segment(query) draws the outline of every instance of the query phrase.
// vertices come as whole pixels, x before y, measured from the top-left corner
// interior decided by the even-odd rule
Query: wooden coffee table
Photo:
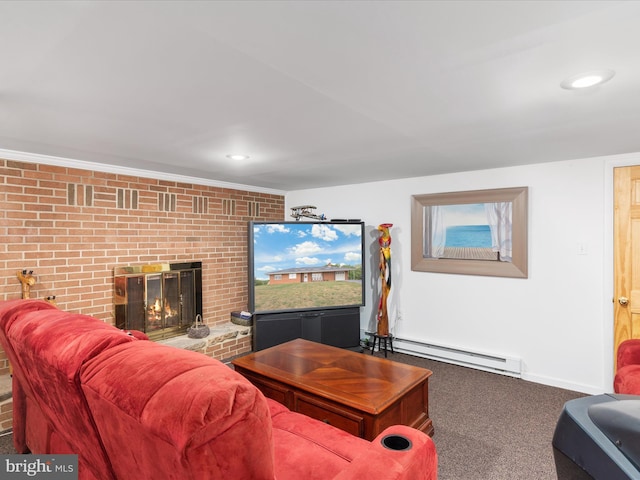
[[[432,436],[433,425],[428,413],[428,380],[433,372],[429,370],[301,339],[298,339],[235,359],[232,363],[237,371],[247,378],[267,396],[283,404],[292,410],[320,420],[360,437],[372,440],[387,427],[397,424],[409,425]]]

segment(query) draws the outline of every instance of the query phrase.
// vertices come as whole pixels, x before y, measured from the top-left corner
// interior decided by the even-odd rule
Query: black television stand
[[[337,347],[356,350],[360,348],[360,307],[347,307],[330,309],[258,314],[253,314],[253,351],[259,351],[298,338],[304,339]]]

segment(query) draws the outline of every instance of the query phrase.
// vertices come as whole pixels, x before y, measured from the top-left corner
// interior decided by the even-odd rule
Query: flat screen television
[[[364,305],[364,222],[302,221],[265,222],[249,222],[248,244],[249,298],[248,310],[252,313],[268,313],[354,307]]]

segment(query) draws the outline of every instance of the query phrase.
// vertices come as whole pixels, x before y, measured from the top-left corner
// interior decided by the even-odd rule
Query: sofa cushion
[[[631,364],[618,369],[614,379],[614,390],[616,393],[625,394],[640,395],[640,364]]]
[[[137,472],[136,478],[186,478],[273,479],[273,450],[270,415],[264,396],[242,376],[217,360],[202,354],[149,342],[137,342],[137,345],[120,345],[96,357],[86,364],[81,373],[82,387],[109,455],[119,460],[113,465],[118,478],[132,478],[132,472]]]
[[[368,451],[370,447],[370,442],[307,416],[291,411],[284,406],[268,398],[271,413],[275,452],[275,463],[276,479],[281,480],[295,480],[303,478],[307,480],[332,478],[347,467],[354,458],[361,453]]]
[[[276,477],[279,480],[313,480],[371,478],[374,472],[384,479],[421,479],[435,480],[437,476],[437,456],[434,444],[429,437],[407,426],[397,425],[386,428],[372,443],[304,415],[289,411],[286,407],[268,398],[272,418]],[[412,445],[409,450],[395,450],[384,447],[381,440],[388,434],[404,436]]]
[[[49,303],[42,300],[18,299],[6,301],[0,303],[0,335],[3,335],[10,330],[12,324],[18,317],[30,312],[44,310],[56,310],[56,307]]]

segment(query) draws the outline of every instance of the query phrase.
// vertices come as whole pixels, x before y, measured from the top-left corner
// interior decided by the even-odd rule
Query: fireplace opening
[[[115,267],[114,272],[114,288],[116,327],[126,330],[139,330],[144,332],[154,341],[184,334],[194,322],[197,315],[202,315],[202,262],[187,262],[183,263]]]

